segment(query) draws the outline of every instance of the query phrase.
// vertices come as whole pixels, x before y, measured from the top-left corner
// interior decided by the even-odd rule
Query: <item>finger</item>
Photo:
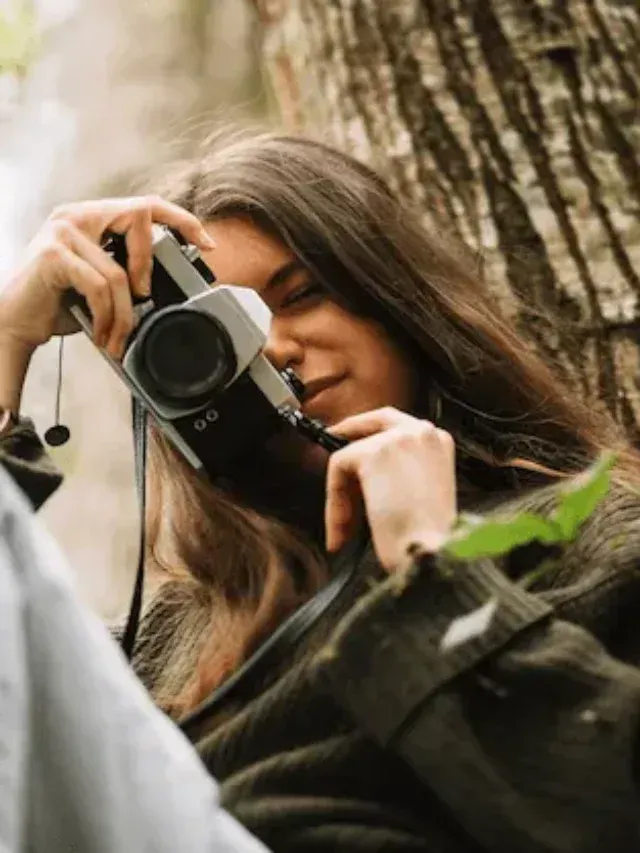
[[[327,474],[325,516],[325,526],[326,548],[328,552],[332,553],[337,551],[356,534],[363,518],[363,503],[354,464],[351,458],[346,454],[340,457],[335,453],[330,462]]]
[[[112,311],[110,324],[102,333],[99,341],[93,334],[98,346],[105,347],[111,356],[115,358],[121,357],[125,342],[135,324],[129,279],[124,269],[105,251],[94,243],[76,227],[70,233],[70,244],[76,254],[95,269],[107,283],[110,290]]]
[[[178,230],[186,240],[208,251],[217,245],[198,218],[183,208],[158,196],[153,195],[124,198],[115,198],[86,201],[60,206],[53,211],[49,218],[55,221],[63,220],[74,224],[88,234],[96,241],[100,240],[106,230],[110,230],[125,235],[140,211],[146,211],[153,221]]]
[[[439,428],[435,428],[435,434],[439,443],[445,451],[450,459],[455,459],[456,449],[454,438],[448,431]]]
[[[151,214],[154,221],[167,225],[176,229],[190,242],[206,250],[213,250],[217,244],[197,217],[179,206],[159,198],[152,201]]]
[[[124,352],[126,342],[135,324],[135,318],[129,286],[123,286],[112,281],[110,282],[114,309],[113,314],[113,321],[105,347],[108,353],[115,359],[120,359]]]
[[[393,407],[384,407],[347,418],[332,426],[327,430],[332,434],[339,436],[351,441],[363,438],[401,426],[411,427],[423,423],[427,423]]]
[[[143,209],[137,213],[125,235],[125,240],[127,251],[127,268],[132,292],[137,296],[142,298],[149,297],[151,290],[152,252],[152,216],[149,210]]]
[[[134,217],[140,210],[146,210],[153,222],[166,225],[180,232],[187,241],[205,250],[211,250],[216,247],[216,243],[196,216],[177,205],[155,196],[149,196],[131,200],[124,211],[105,226],[119,233],[126,233],[131,225]]]
[[[61,265],[70,286],[86,299],[92,317],[94,343],[99,346],[103,346],[106,342],[108,333],[113,323],[113,307],[111,289],[105,277],[98,272],[93,266],[70,249],[65,246],[60,246],[58,250]]]

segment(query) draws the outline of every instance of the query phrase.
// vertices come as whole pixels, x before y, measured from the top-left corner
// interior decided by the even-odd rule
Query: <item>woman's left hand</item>
[[[388,407],[347,418],[328,431],[353,442],[330,456],[328,467],[325,519],[327,551],[336,552],[356,533],[364,506],[377,556],[387,572],[406,564],[409,546],[416,543],[431,552],[436,551],[447,537],[456,517],[455,445],[451,435],[428,421],[419,419],[393,408]]]

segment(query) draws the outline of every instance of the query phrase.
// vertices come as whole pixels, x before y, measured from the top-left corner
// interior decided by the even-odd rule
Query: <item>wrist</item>
[[[0,439],[12,431],[19,423],[19,418],[12,410],[0,407]]]
[[[38,347],[31,342],[25,341],[17,334],[10,330],[0,328],[0,356],[10,355],[15,360],[17,359],[29,361]]]
[[[23,386],[31,359],[36,347],[24,342],[3,330],[0,334],[0,409],[8,410],[17,416],[19,412]]]

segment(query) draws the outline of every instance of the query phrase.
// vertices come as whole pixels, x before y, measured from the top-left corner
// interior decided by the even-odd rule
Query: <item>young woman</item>
[[[256,289],[275,315],[266,353],[278,368],[293,367],[308,387],[302,409],[351,443],[331,456],[283,430],[223,481],[204,482],[157,432],[153,432],[147,563],[165,579],[147,607],[132,663],[158,705],[179,721],[230,679],[282,622],[349,565],[354,571],[334,601],[296,645],[282,648],[259,678],[247,678],[189,731],[208,769],[222,783],[223,803],[275,851],[564,851],[629,850],[639,843],[637,753],[640,706],[640,632],[633,630],[640,598],[640,500],[636,495],[640,463],[614,426],[566,391],[494,308],[471,255],[443,235],[430,232],[369,168],[322,144],[287,136],[239,134],[214,140],[200,158],[177,171],[158,196],[66,205],[53,212],[0,296],[0,402],[5,410],[2,459],[38,504],[57,484],[28,421],[19,417],[20,392],[31,353],[54,334],[71,330],[60,310],[60,295],[71,286],[88,298],[97,343],[118,356],[132,327],[131,295],[149,292],[151,222],[167,223],[199,246],[219,281]],[[510,513],[518,507],[549,515],[567,477],[582,470],[605,447],[618,451],[615,484],[608,496],[530,592],[517,582],[550,554],[537,547],[520,548],[499,564],[484,560],[437,570],[444,558],[439,552],[459,509]],[[439,646],[448,624],[493,597],[500,603],[488,631],[446,653]],[[106,230],[125,234],[130,257],[127,275],[99,246]]]

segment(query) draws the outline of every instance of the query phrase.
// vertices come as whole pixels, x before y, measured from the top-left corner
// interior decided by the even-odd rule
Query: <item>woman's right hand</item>
[[[165,224],[179,231],[187,241],[207,251],[215,246],[199,220],[182,208],[155,196],[147,196],[71,203],[55,209],[27,248],[25,257],[17,270],[0,289],[0,342],[23,351],[32,351],[49,340],[55,334],[67,334],[79,330],[75,320],[61,306],[62,295],[71,287],[85,297],[92,315],[94,342],[115,357],[120,357],[126,340],[133,328],[134,318],[131,294],[142,297],[149,295],[152,260],[152,223]],[[128,270],[124,270],[100,245],[106,230],[124,235],[128,254]]]

